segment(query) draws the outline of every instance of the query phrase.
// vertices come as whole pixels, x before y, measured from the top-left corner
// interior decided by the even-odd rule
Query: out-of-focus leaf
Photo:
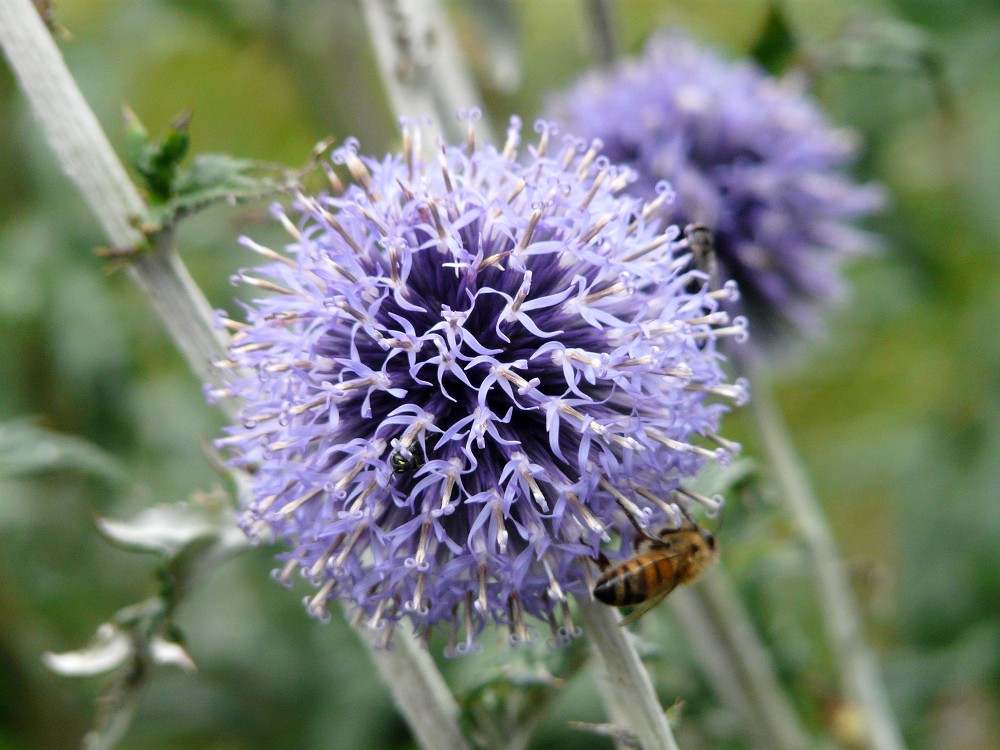
[[[57,673],[66,676],[90,676],[105,673],[124,665],[134,652],[132,642],[127,634],[115,624],[108,622],[101,625],[90,642],[79,649],[58,654],[47,652],[43,655],[43,661],[48,668]]]
[[[99,530],[113,544],[129,551],[157,553],[164,556],[173,556],[186,547],[201,540],[217,535],[218,528],[200,513],[191,513],[187,502],[174,505],[162,505],[147,509],[127,520],[120,520],[100,518],[97,522]]]
[[[41,427],[28,420],[15,420],[0,423],[0,478],[8,477],[12,478],[39,475],[62,471],[77,471],[115,483],[122,483],[127,477],[126,471],[116,459],[96,446],[80,438],[61,434]]]
[[[791,27],[786,17],[780,2],[772,2],[763,28],[760,35],[749,52],[750,56],[769,72],[775,75],[780,75],[787,67],[797,51],[797,44]]]
[[[579,721],[569,721],[568,726],[572,729],[587,732],[594,735],[611,738],[619,747],[640,748],[642,747],[634,733],[627,728],[608,723],[601,724]]]
[[[725,496],[753,479],[758,472],[758,464],[751,458],[737,458],[725,466],[717,462],[708,462],[693,480],[686,483],[693,490],[710,497],[718,495]]]
[[[938,50],[929,35],[917,26],[895,18],[860,18],[852,20],[819,57],[819,65],[834,69],[849,69],[863,71],[891,70],[900,71],[916,71],[927,78],[939,109],[945,114],[952,115],[955,109],[955,94],[945,75],[945,65]]]
[[[187,672],[196,671],[196,666],[174,621],[175,610],[196,582],[209,573],[221,562],[247,546],[245,537],[236,525],[231,505],[225,492],[195,494],[190,501],[150,508],[125,521],[102,519],[98,521],[99,529],[112,543],[129,550],[157,554],[166,559],[159,569],[160,591],[146,600],[119,610],[111,620],[100,627],[94,639],[82,649],[62,654],[45,654],[45,664],[60,674],[74,676],[93,675],[115,670],[102,695],[102,707],[94,726],[83,743],[85,748],[112,748],[128,729],[156,667],[162,665],[176,666]]]
[[[149,644],[151,657],[156,664],[177,666],[188,673],[198,670],[196,665],[185,647],[178,642],[166,639],[160,636],[155,636]]]
[[[129,551],[154,553],[170,558],[170,566],[190,566],[187,556],[201,557],[210,547],[216,546],[225,551],[233,551],[245,545],[245,537],[237,526],[231,508],[216,499],[212,501],[206,501],[158,505],[144,510],[127,520],[119,520],[102,518],[97,521],[99,530],[113,544]]]

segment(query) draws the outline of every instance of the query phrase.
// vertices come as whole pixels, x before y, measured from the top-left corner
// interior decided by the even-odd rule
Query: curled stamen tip
[[[750,396],[750,388],[749,379],[742,377],[737,379],[734,385],[734,393],[733,398],[735,406],[744,406],[749,402]]]
[[[284,588],[290,588],[293,586],[293,582],[289,576],[286,573],[284,569],[279,568],[271,570],[270,575],[271,579],[273,580]]]
[[[735,341],[740,344],[745,343],[749,337],[749,322],[745,316],[737,316],[732,320],[732,325],[740,330],[735,337]]]
[[[706,512],[706,516],[713,519],[719,517],[725,504],[725,498],[721,495],[716,495],[712,498],[715,504],[707,507]]]
[[[675,192],[672,186],[672,183],[666,180],[660,180],[655,185],[654,189],[656,194],[663,197],[666,201],[672,201],[676,196]]]

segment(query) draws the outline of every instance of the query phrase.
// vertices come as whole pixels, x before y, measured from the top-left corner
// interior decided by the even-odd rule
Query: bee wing
[[[620,627],[625,627],[637,620],[662,601],[676,586],[676,576],[671,584],[646,601],[636,606],[620,623]]]

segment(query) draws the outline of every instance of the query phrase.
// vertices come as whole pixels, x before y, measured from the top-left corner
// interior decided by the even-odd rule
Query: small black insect
[[[394,473],[400,474],[407,473],[414,471],[424,464],[425,458],[422,450],[418,444],[414,443],[408,448],[401,450],[397,449],[392,452],[389,457],[389,463]]]

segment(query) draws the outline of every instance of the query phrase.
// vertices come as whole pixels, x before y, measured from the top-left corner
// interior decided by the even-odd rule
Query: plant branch
[[[114,248],[143,247],[146,238],[135,228],[137,220],[146,214],[146,206],[110,145],[92,110],[86,103],[51,36],[30,0],[0,0],[0,42],[22,90],[30,101],[47,140],[64,170],[78,187]],[[149,250],[141,252],[130,268],[134,278],[149,296],[152,304],[196,375],[209,383],[219,379],[209,364],[225,354],[225,338],[214,328],[211,308],[189,275],[174,248],[170,232],[160,233]],[[425,747],[463,750],[466,746],[458,728],[454,700],[445,695],[444,681],[427,655],[421,656],[412,643],[374,654],[396,703],[408,721],[421,716],[420,726],[412,729]],[[410,682],[402,686],[396,676],[409,675],[429,689],[414,691]]]
[[[810,744],[777,678],[771,658],[758,636],[748,615],[728,579],[721,570],[716,569],[702,579],[697,585],[678,590],[671,594],[669,602],[673,613],[699,658],[722,702],[739,716],[754,747],[766,747],[775,750],[805,750]]]
[[[438,0],[360,0],[381,74],[392,109],[398,115],[430,126],[425,132],[442,134],[452,142],[465,138],[465,128],[456,118],[460,110],[482,106],[474,81],[463,59],[446,13]],[[487,141],[494,142],[489,122],[484,120],[476,127]]]
[[[609,717],[615,725],[633,732],[644,750],[679,750],[664,712],[659,702],[649,676],[640,660],[627,631],[620,626],[621,618],[617,610],[582,596],[577,598],[578,607],[594,652],[598,669],[598,681]]]
[[[79,188],[110,243],[115,248],[142,248],[148,240],[135,226],[147,212],[145,204],[110,145],[100,125],[66,67],[52,37],[31,3],[24,0],[0,0],[0,41],[12,68],[31,104],[48,142],[66,173]],[[218,378],[210,363],[224,355],[224,340],[211,324],[213,313],[176,256],[169,231],[155,237],[152,252],[140,251],[129,268],[133,277],[149,296],[156,311],[196,375],[208,382]]]
[[[595,62],[600,66],[609,66],[614,62],[617,52],[617,41],[614,26],[614,12],[612,6],[612,0],[586,0],[586,10],[592,55]]]
[[[469,746],[458,726],[459,708],[447,685],[426,649],[419,646],[410,628],[401,625],[396,628],[398,632],[387,648],[371,647],[371,656],[378,672],[385,684],[392,686],[392,694],[399,710],[409,725],[419,746],[428,750],[468,750]],[[364,627],[357,627],[360,636],[365,637]]]
[[[841,681],[846,698],[864,718],[870,747],[876,750],[903,750],[905,746],[890,705],[874,654],[866,642],[859,612],[851,590],[848,575],[821,507],[793,445],[764,372],[759,368],[745,362],[743,366],[754,385],[750,408],[784,502],[806,551],[815,581],[828,638],[838,661]]]

